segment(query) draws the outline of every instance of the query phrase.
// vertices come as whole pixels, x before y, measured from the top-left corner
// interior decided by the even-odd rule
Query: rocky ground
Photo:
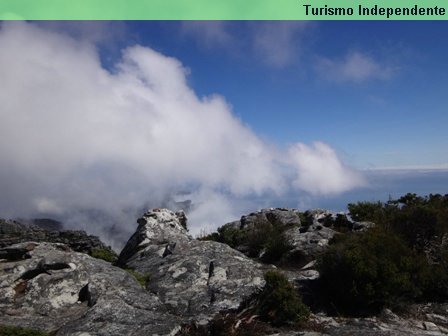
[[[61,243],[65,244],[75,251],[90,254],[96,249],[106,250],[112,254],[116,254],[110,247],[106,246],[97,236],[89,235],[84,231],[78,230],[63,230],[62,225],[58,222],[50,220],[34,220],[29,223],[25,224],[21,222],[10,220],[8,221],[0,219],[0,248],[9,246],[17,243],[30,241],[39,242]]]
[[[331,317],[319,312],[312,313],[308,322],[299,326],[275,328],[244,311],[241,306],[264,287],[263,272],[277,267],[257,262],[258,258],[249,258],[247,246],[240,245],[232,248],[225,244],[213,241],[202,241],[195,239],[188,234],[185,215],[164,209],[155,209],[144,214],[138,221],[138,227],[120,254],[116,265],[90,256],[93,249],[108,249],[98,239],[79,231],[59,231],[54,227],[47,229],[11,221],[0,221],[0,326],[16,326],[33,328],[58,335],[92,336],[97,335],[159,335],[194,334],[193,329],[202,330],[203,335],[211,334],[208,324],[217,317],[224,318],[232,313],[231,330],[235,335],[248,324],[257,324],[257,335],[299,336],[392,335],[448,335],[448,304],[423,304],[410,307],[403,316],[386,309],[378,316],[367,318]],[[329,241],[337,233],[327,220],[334,215],[322,210],[310,212],[306,225],[297,210],[283,209],[265,209],[243,217],[238,221],[227,224],[238,230],[248,230],[261,221],[281,228],[293,248],[289,253],[302,256],[300,263],[282,270],[299,289],[320,276],[314,268],[314,258],[325,249]],[[365,230],[373,223],[352,223],[351,229]]]

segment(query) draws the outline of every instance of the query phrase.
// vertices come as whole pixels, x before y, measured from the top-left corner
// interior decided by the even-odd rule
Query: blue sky
[[[191,200],[194,206],[189,213],[192,232],[209,231],[248,212],[264,207],[285,206],[303,209],[323,206],[342,211],[347,202],[400,196],[403,192],[445,193],[448,167],[447,135],[448,51],[448,22],[265,22],[194,22],[164,21],[109,22],[44,21],[40,22],[0,22],[0,156],[0,217],[50,217],[62,219],[70,227],[83,228],[103,236],[113,222],[129,233],[134,231],[130,224],[146,209],[153,207],[176,207],[175,201]],[[445,168],[438,172],[426,173],[429,168]],[[416,168],[412,172],[397,169]]]
[[[283,145],[299,141],[307,143],[318,140],[332,145],[350,165],[360,168],[439,166],[448,164],[447,142],[448,108],[446,102],[448,90],[448,65],[447,22],[381,22],[347,22],[126,22],[126,38],[120,43],[128,44],[137,43],[146,45],[181,61],[184,66],[190,69],[189,82],[198,95],[220,94],[232,105],[233,113],[259,135],[276,144]]]

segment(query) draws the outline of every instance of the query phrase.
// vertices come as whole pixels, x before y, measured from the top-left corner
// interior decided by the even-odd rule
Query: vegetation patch
[[[217,232],[198,238],[201,240],[211,240],[227,244],[231,247],[241,251],[251,258],[258,258],[265,263],[279,264],[285,261],[285,257],[292,248],[288,241],[283,234],[284,229],[272,224],[264,218],[260,217],[250,228],[241,229],[232,223],[227,224],[219,228]]]
[[[264,288],[258,297],[257,311],[264,320],[269,322],[276,327],[287,323],[294,323],[303,322],[308,318],[310,313],[309,309],[301,300],[300,296],[293,286],[283,274],[277,271],[268,271],[265,275],[265,279],[266,283]]]
[[[104,260],[108,262],[113,263],[117,261],[118,257],[116,253],[110,249],[102,248],[95,248],[91,251],[90,255],[95,258]]]
[[[424,267],[424,260],[418,257],[396,236],[375,228],[363,234],[352,234],[339,239],[320,259],[319,265],[322,287],[331,303],[336,309],[338,313],[353,315],[367,315],[378,311],[386,305],[390,305],[399,300],[414,300],[422,294],[417,283],[417,273],[420,267]]]
[[[47,336],[51,335],[47,333],[42,331],[31,329],[18,327],[6,326],[0,326],[0,336]]]
[[[408,194],[400,198],[383,203],[359,202],[348,206],[352,218],[359,221],[375,221],[376,227],[364,233],[348,233],[335,237],[329,249],[320,259],[318,265],[321,276],[319,285],[329,301],[327,305],[333,307],[335,313],[351,315],[368,315],[377,312],[385,306],[392,307],[414,302],[446,301],[448,296],[448,195],[430,195],[426,197],[420,197],[414,194]]]
[[[130,268],[126,268],[125,270],[134,277],[141,286],[146,289],[146,288],[149,283],[151,279],[151,277],[150,273],[141,274],[140,272],[135,271],[135,270]]]

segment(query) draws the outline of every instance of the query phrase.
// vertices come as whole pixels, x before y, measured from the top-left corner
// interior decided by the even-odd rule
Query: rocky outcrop
[[[284,238],[292,248],[289,253],[294,258],[302,258],[298,263],[304,265],[312,260],[319,254],[324,251],[330,240],[336,233],[334,229],[324,226],[321,219],[332,214],[318,210],[307,213],[306,223],[301,219],[301,215],[299,211],[295,209],[275,208],[263,209],[245,216],[242,216],[240,220],[226,224],[222,227],[228,228],[230,227],[236,230],[241,230],[243,236],[249,236],[254,232],[258,230],[262,236],[266,232],[282,232]],[[248,250],[247,245],[242,244],[234,247],[245,254]]]
[[[106,262],[96,259],[84,254],[71,251],[66,245],[46,243],[24,243],[8,247],[11,250],[26,252],[23,257],[13,261],[6,259],[0,260],[0,325],[11,325],[55,332],[60,335],[174,335],[179,328],[176,318],[168,313],[158,297],[144,290],[129,273]]]
[[[414,316],[401,317],[386,309],[378,316],[367,318],[355,318],[329,317],[322,314],[312,315],[310,320],[312,325],[319,328],[321,332],[309,331],[286,331],[268,335],[271,336],[348,336],[357,335],[380,336],[440,336],[448,334],[448,319],[446,316],[448,309],[448,304],[441,305],[427,304],[425,305],[416,305],[414,308],[418,314]]]
[[[138,221],[138,227],[121,253],[118,262],[121,267],[132,269],[127,271],[86,255],[96,247],[105,247],[99,240],[80,231],[57,231],[53,223],[44,223],[49,230],[37,226],[8,221],[0,221],[0,282],[0,325],[17,326],[43,330],[62,336],[174,335],[184,327],[182,335],[193,335],[184,330],[204,330],[203,336],[210,334],[212,329],[208,322],[218,315],[235,330],[240,326],[252,323],[258,327],[252,335],[303,336],[327,336],[364,335],[379,336],[399,335],[408,336],[426,335],[436,336],[448,334],[448,304],[416,305],[406,317],[401,317],[385,309],[381,315],[367,318],[330,317],[322,313],[313,313],[308,324],[314,331],[296,331],[293,325],[278,330],[259,319],[253,304],[258,298],[252,296],[264,286],[263,271],[275,266],[261,264],[224,244],[213,241],[199,241],[190,236],[186,228],[187,218],[183,212],[174,213],[165,209],[155,209],[144,214]],[[278,229],[292,248],[287,252],[292,257],[302,256],[304,262],[288,266],[288,270],[279,268],[301,290],[303,300],[316,294],[314,285],[319,276],[315,268],[315,257],[324,251],[330,239],[337,233],[337,225],[345,225],[344,230],[363,231],[374,225],[370,223],[355,223],[324,210],[309,211],[305,215],[291,209],[264,209],[243,217],[238,221],[227,224],[239,233],[252,231],[264,226]],[[132,274],[141,275],[145,280],[144,289]],[[237,249],[245,250],[242,243]]]
[[[271,208],[269,209],[262,209],[258,211],[245,216],[242,216],[240,220],[240,229],[252,229],[261,222],[267,222],[274,226],[285,228],[293,226],[301,226],[300,213],[297,209],[275,208]]]
[[[106,250],[112,255],[116,253],[111,248],[107,246],[97,237],[92,235],[88,235],[85,231],[77,230],[55,230],[62,227],[57,225],[55,221],[47,220],[34,220],[33,224],[25,224],[21,222],[9,220],[9,221],[0,219],[0,248],[23,242],[43,242],[62,243],[67,245],[74,251],[90,254],[96,249]]]
[[[147,285],[147,289],[156,294],[172,313],[178,315],[185,321],[193,319],[201,323],[205,323],[221,310],[238,308],[241,303],[264,285],[263,274],[259,265],[239,252],[224,244],[210,241],[199,241],[192,238],[181,224],[178,216],[167,209],[156,209],[146,213],[138,221],[139,225],[135,233],[128,242],[119,257],[119,264],[124,267],[129,267],[143,274],[149,274],[151,279]]]

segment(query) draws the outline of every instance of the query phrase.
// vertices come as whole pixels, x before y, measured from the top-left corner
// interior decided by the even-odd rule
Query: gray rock
[[[27,249],[29,258],[12,261],[0,261],[0,325],[19,326],[48,331],[57,331],[57,335],[174,335],[180,327],[176,318],[168,313],[164,306],[154,294],[145,291],[129,273],[104,261],[93,258],[85,254],[72,251],[62,244],[40,243],[21,243],[10,248]]]
[[[430,336],[439,336],[448,334],[439,326],[432,322],[426,321],[419,318],[401,317],[395,314],[386,308],[378,317],[362,318],[332,318],[320,314],[312,315],[311,319],[314,324],[318,325],[322,328],[324,333],[333,336],[365,335],[370,336],[421,336],[425,335]]]
[[[311,209],[306,212],[308,215],[312,217],[312,223],[315,225],[322,224],[325,218],[329,216],[333,218],[335,217],[335,214],[334,214],[327,210],[323,209]]]
[[[217,313],[222,310],[238,308],[243,301],[264,286],[263,273],[259,265],[237,251],[224,244],[210,241],[199,241],[192,238],[182,226],[177,215],[167,209],[157,209],[148,212],[138,220],[139,225],[135,233],[128,242],[119,257],[120,265],[134,269],[143,274],[150,274],[151,280],[146,287],[158,296],[171,312],[179,316],[185,321],[193,320],[203,323],[209,320]]]
[[[284,233],[293,249],[290,253],[300,253],[300,255],[304,256],[306,261],[308,262],[312,260],[317,256],[326,250],[329,242],[334,236],[337,233],[333,229],[325,227],[319,224],[314,224],[306,228],[305,232],[303,228],[295,227],[288,230]]]
[[[440,330],[436,324],[432,322],[425,321],[422,323],[424,330],[433,331],[440,331]]]
[[[362,232],[374,227],[376,223],[365,221],[362,222],[353,222],[353,231],[355,231]]]
[[[240,229],[251,229],[257,226],[260,222],[269,223],[274,226],[276,226],[284,228],[292,226],[300,226],[301,224],[299,215],[299,211],[295,209],[277,208],[272,208],[268,209],[262,209],[254,213],[252,213],[246,216],[242,216],[240,220]]]
[[[7,221],[0,219],[0,248],[23,242],[43,242],[62,243],[67,245],[75,251],[84,253],[91,254],[94,249],[101,249],[109,251],[112,255],[116,253],[111,248],[107,246],[97,237],[92,235],[88,235],[85,231],[77,230],[64,230],[60,231],[56,230],[47,230],[40,226],[43,226],[49,228],[55,228],[58,226],[48,219],[44,220],[38,220],[37,225],[31,224],[26,224],[16,221]]]

